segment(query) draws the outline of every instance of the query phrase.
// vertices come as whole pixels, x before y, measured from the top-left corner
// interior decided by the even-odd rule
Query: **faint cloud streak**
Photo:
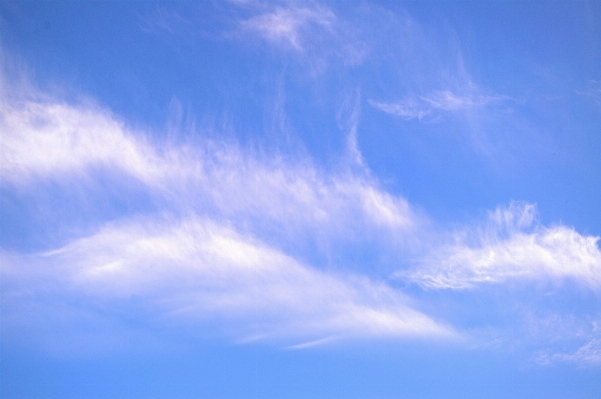
[[[461,96],[449,91],[437,91],[425,96],[416,96],[407,98],[398,102],[386,103],[373,100],[369,100],[370,105],[386,113],[408,120],[416,119],[421,120],[427,117],[433,118],[443,113],[451,113],[483,107],[495,101],[505,100],[506,98],[498,96],[470,95]]]

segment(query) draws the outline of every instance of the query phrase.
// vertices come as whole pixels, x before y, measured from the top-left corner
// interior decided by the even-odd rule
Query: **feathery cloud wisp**
[[[420,120],[427,116],[434,116],[438,113],[445,112],[457,112],[485,106],[489,103],[503,99],[502,97],[495,97],[480,95],[469,95],[461,96],[447,90],[445,91],[437,91],[424,96],[420,96],[410,97],[397,102],[388,103],[371,100],[369,102],[372,106],[382,111],[406,120],[416,119]]]
[[[106,227],[93,236],[79,239],[58,250],[27,257],[4,256],[3,275],[9,286],[21,288],[26,284],[33,291],[60,287],[54,295],[104,302],[110,309],[111,303],[120,302],[120,313],[127,309],[127,299],[136,298],[137,308],[160,309],[164,318],[201,324],[205,321],[225,320],[224,330],[235,330],[239,337],[256,336],[271,338],[297,338],[333,336],[337,338],[391,336],[412,337],[453,337],[453,330],[435,322],[425,315],[410,308],[403,296],[382,284],[374,284],[366,278],[330,275],[307,267],[294,259],[251,238],[244,238],[234,231],[207,219],[188,218],[179,222],[137,221]]]
[[[435,249],[432,255],[425,257],[414,270],[397,274],[430,289],[470,289],[482,284],[498,284],[510,281],[522,281],[545,280],[558,281],[569,279],[597,291],[601,286],[601,252],[597,244],[599,237],[584,236],[565,226],[547,227],[535,226],[532,231],[525,231],[533,222],[534,205],[514,203],[509,209],[498,209],[490,215],[489,225],[484,229],[477,229],[471,243],[464,238],[455,243]]]
[[[106,169],[113,175],[123,174],[134,178],[147,185],[149,190],[158,190],[180,206],[194,207],[199,213],[214,212],[229,218],[241,218],[259,215],[279,224],[291,224],[300,226],[317,225],[332,231],[358,222],[366,226],[380,226],[404,230],[415,225],[417,217],[403,198],[393,196],[379,189],[375,180],[349,173],[323,173],[306,161],[285,160],[281,157],[261,158],[232,144],[205,141],[193,145],[166,143],[160,151],[139,132],[132,131],[106,111],[96,107],[78,107],[56,101],[40,102],[24,98],[16,106],[3,101],[0,108],[3,139],[0,144],[3,156],[0,181],[14,185],[27,186],[41,180],[60,181],[70,176],[78,177],[87,176],[94,169]],[[204,200],[201,205],[197,203],[200,198]],[[191,203],[187,198],[195,198]]]
[[[253,15],[247,18],[240,19],[236,30],[246,37],[257,37],[270,45],[282,50],[291,50],[309,64],[312,72],[322,71],[330,59],[342,60],[346,65],[358,65],[364,60],[367,53],[367,46],[365,42],[359,39],[357,29],[354,24],[342,19],[329,7],[315,3],[308,3],[301,6],[289,5],[280,5],[276,6],[261,4],[245,5],[244,9],[252,11]]]
[[[304,50],[301,38],[301,30],[311,29],[313,26],[319,29],[329,29],[336,20],[335,16],[330,10],[323,8],[281,8],[279,7],[271,12],[267,12],[253,17],[240,23],[243,29],[256,32],[265,39],[276,44],[284,44],[296,50]]]

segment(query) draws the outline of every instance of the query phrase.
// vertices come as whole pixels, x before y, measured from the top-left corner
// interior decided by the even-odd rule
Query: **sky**
[[[0,1],[0,398],[601,398],[601,3],[597,1],[348,1]]]

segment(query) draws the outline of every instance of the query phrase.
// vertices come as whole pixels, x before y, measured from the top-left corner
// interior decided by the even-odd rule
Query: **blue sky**
[[[598,398],[601,394],[601,249],[601,2],[566,2],[344,2],[239,0],[196,2],[11,2],[0,2],[0,132],[0,255],[1,261],[0,396],[7,398],[482,398]]]

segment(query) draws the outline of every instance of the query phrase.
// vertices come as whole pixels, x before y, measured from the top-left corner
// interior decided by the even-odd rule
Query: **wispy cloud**
[[[125,175],[140,182],[151,196],[162,200],[161,212],[108,221],[91,236],[73,237],[68,245],[53,251],[31,255],[2,252],[3,308],[18,313],[20,300],[35,302],[36,292],[44,292],[65,302],[78,301],[100,303],[107,312],[127,311],[127,301],[135,301],[138,308],[161,310],[160,318],[169,322],[223,320],[223,330],[234,331],[238,338],[251,337],[308,339],[391,336],[404,337],[453,337],[454,331],[412,308],[405,296],[364,276],[341,271],[328,273],[294,257],[308,235],[318,257],[330,258],[330,247],[338,243],[361,246],[370,241],[369,237],[386,233],[395,247],[410,239],[420,220],[406,200],[379,189],[377,182],[366,173],[356,174],[348,170],[328,172],[314,168],[309,161],[267,157],[225,142],[165,143],[161,146],[140,132],[131,129],[109,112],[92,104],[73,105],[34,93],[21,93],[18,101],[2,100],[0,126],[3,132],[0,180],[5,191],[17,188],[34,197],[40,193],[40,182],[60,182],[67,184],[93,181],[99,170],[110,179]],[[11,328],[11,320],[3,320],[4,332]],[[20,297],[26,291],[33,296]]]
[[[601,80],[590,80],[588,83],[587,88],[583,90],[577,90],[576,93],[585,97],[589,98],[596,103],[601,106]]]
[[[410,97],[400,101],[388,103],[372,100],[370,98],[369,102],[372,106],[382,111],[406,120],[416,119],[420,120],[426,117],[434,118],[442,113],[446,113],[464,111],[475,108],[483,107],[493,102],[501,100],[505,98],[501,97],[478,95],[458,95],[450,91],[437,91],[427,95]]]
[[[303,31],[309,31],[317,29],[322,29],[331,30],[336,22],[336,17],[332,11],[323,7],[305,8],[290,7],[290,8],[277,7],[273,10],[256,16],[241,22],[241,27],[245,30],[254,31],[262,37],[272,43],[285,45],[297,50],[303,50],[304,47],[302,35]]]
[[[22,99],[16,106],[5,101],[1,105],[3,139],[0,144],[3,158],[0,180],[15,185],[27,185],[43,179],[56,181],[70,177],[87,176],[94,170],[104,169],[112,174],[125,174],[147,184],[149,188],[161,190],[180,206],[196,207],[198,212],[215,212],[228,217],[250,217],[257,215],[284,224],[319,225],[331,229],[344,228],[347,222],[409,230],[415,224],[416,216],[405,199],[392,196],[378,188],[377,182],[364,175],[356,175],[349,172],[329,173],[314,168],[308,160],[285,160],[280,157],[264,157],[241,149],[235,144],[211,141],[183,144],[164,142],[160,150],[140,133],[128,128],[106,111],[97,107],[75,106],[60,102],[40,102],[30,99]],[[187,202],[186,198],[203,198],[202,207]]]
[[[50,306],[49,315],[59,311],[56,303],[87,315],[99,312],[110,318],[135,318],[145,326],[168,328],[184,324],[192,329],[216,329],[220,335],[242,340],[264,339],[281,340],[293,350],[347,338],[399,337],[434,337],[451,340],[460,334],[444,322],[446,315],[425,312],[422,304],[386,282],[392,269],[404,268],[395,277],[416,283],[422,297],[435,290],[443,296],[451,290],[474,292],[477,287],[535,281],[554,282],[573,280],[586,291],[598,291],[601,284],[601,257],[597,237],[583,235],[568,226],[539,226],[534,205],[519,203],[490,212],[488,222],[451,232],[433,224],[402,197],[386,192],[363,163],[357,141],[361,101],[358,92],[348,95],[338,115],[339,128],[349,134],[348,151],[353,164],[320,170],[307,157],[269,155],[231,142],[203,139],[159,139],[128,125],[106,109],[88,102],[69,103],[38,92],[27,91],[2,97],[0,105],[1,152],[0,189],[33,198],[44,197],[47,182],[77,185],[83,192],[102,174],[104,185],[125,176],[138,182],[148,195],[160,203],[160,209],[104,218],[81,234],[67,237],[68,243],[52,251],[25,254],[2,250],[3,331],[14,337],[31,306]],[[433,109],[454,111],[486,102],[444,94],[419,99]],[[27,329],[44,333],[33,320]]]
[[[489,215],[489,224],[484,228],[477,229],[473,232],[461,234],[455,243],[437,248],[432,255],[428,256],[414,270],[397,274],[430,289],[469,289],[485,284],[499,284],[512,281],[555,281],[572,280],[595,291],[601,289],[601,252],[598,246],[599,237],[583,236],[571,228],[563,226],[547,227],[534,225],[534,205],[513,203],[507,210],[499,208]]]
[[[559,363],[574,363],[580,366],[587,367],[601,366],[601,339],[591,339],[590,341],[580,347],[572,353],[566,352],[553,353],[548,351],[543,351],[537,355],[536,360],[539,364],[549,366]]]
[[[280,50],[290,50],[300,55],[311,65],[313,70],[322,70],[331,58],[341,60],[348,65],[355,65],[361,63],[367,54],[367,45],[359,39],[354,25],[341,19],[330,7],[314,2],[301,2],[299,3],[286,3],[266,4],[260,3],[240,4],[244,10],[251,13],[251,16],[239,19],[237,32],[245,38],[256,37]]]
[[[150,182],[158,179],[158,165],[163,164],[150,146],[126,133],[123,124],[112,118],[108,112],[94,107],[74,106],[51,100],[47,102],[24,99],[14,104],[4,100],[0,106],[1,118],[0,123],[3,133],[3,139],[0,144],[3,156],[0,179],[16,184],[26,184],[33,178],[59,178],[69,174],[85,174],[92,166],[111,166],[130,174],[143,181]]]
[[[410,337],[453,337],[453,331],[410,307],[406,298],[382,284],[376,284],[363,277],[333,275],[314,270],[250,237],[243,237],[231,229],[209,220],[190,217],[183,220],[151,220],[133,221],[107,226],[93,236],[79,239],[58,250],[32,256],[16,257],[4,256],[3,274],[6,284],[17,288],[5,292],[5,298],[27,285],[29,291],[51,291],[55,295],[104,303],[107,310],[119,304],[119,313],[157,311],[165,323],[176,321],[199,324],[221,320],[222,325],[216,328],[235,334],[240,338],[251,337],[282,339],[316,337],[359,338],[385,336]],[[135,298],[135,306],[127,301]]]
[[[368,100],[369,104],[378,109],[389,114],[400,117],[405,120],[418,119],[420,120],[431,113],[431,109],[427,107],[421,102],[414,99],[409,99],[393,103],[385,103],[371,100]]]
[[[358,129],[361,107],[360,108],[361,100],[360,90],[356,89],[353,93],[346,93],[345,98],[337,114],[337,121],[340,129],[347,134],[347,154],[351,161],[352,162],[361,167],[365,167],[362,155],[358,146]]]

